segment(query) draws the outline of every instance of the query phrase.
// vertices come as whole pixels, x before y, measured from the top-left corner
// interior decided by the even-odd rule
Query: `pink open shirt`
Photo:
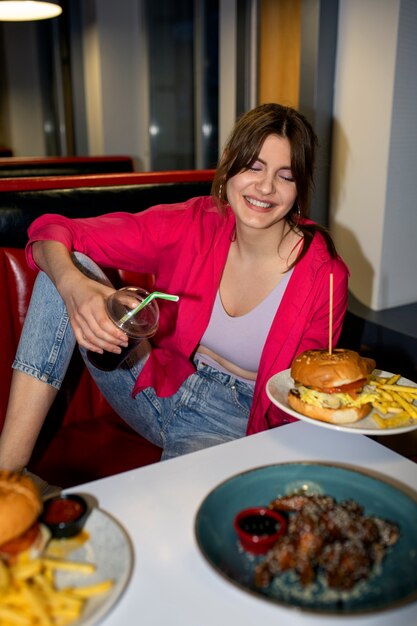
[[[160,302],[160,327],[154,339],[154,349],[133,389],[133,395],[151,385],[159,396],[171,396],[194,370],[192,357],[207,326],[228,253],[235,221],[231,210],[224,216],[220,215],[210,197],[197,197],[182,203],[156,206],[136,214],[120,212],[87,219],[70,219],[57,215],[46,214],[34,221],[29,229],[30,240],[27,247],[27,259],[32,268],[36,268],[31,252],[31,244],[37,240],[54,240],[62,242],[68,249],[85,253],[102,266],[154,274],[158,290],[180,295],[179,303]],[[332,259],[321,235],[316,235],[305,257],[296,265],[272,324],[262,353],[247,430],[250,434],[294,420],[272,405],[266,394],[265,384],[272,375],[289,367],[295,356],[304,350],[328,347],[329,317],[329,275],[333,272],[333,346],[339,337],[347,304],[348,269],[340,258]]]

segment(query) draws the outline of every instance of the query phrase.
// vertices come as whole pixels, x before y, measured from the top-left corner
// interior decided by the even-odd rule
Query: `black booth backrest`
[[[200,181],[174,182],[173,183],[70,188],[60,189],[38,189],[30,191],[4,191],[0,193],[0,246],[23,248],[27,242],[27,229],[34,219],[45,213],[55,213],[70,217],[91,217],[111,212],[123,211],[132,213],[139,212],[151,206],[159,204],[180,202],[196,196],[209,195],[211,188],[211,180]]]
[[[32,177],[49,176],[65,176],[118,173],[134,172],[134,163],[132,158],[127,156],[108,156],[106,157],[68,157],[46,158],[0,158],[0,178]]]

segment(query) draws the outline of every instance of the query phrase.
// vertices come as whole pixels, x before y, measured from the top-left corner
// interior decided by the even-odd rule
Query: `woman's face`
[[[265,229],[282,220],[286,216],[293,206],[297,196],[296,186],[292,176],[291,167],[291,150],[289,140],[275,135],[271,135],[266,138],[256,161],[251,164],[250,168],[235,175],[227,183],[227,198],[238,222],[248,227],[259,229]]]

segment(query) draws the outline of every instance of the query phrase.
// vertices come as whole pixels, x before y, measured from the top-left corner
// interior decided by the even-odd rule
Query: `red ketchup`
[[[73,521],[79,518],[85,510],[79,502],[70,498],[66,498],[64,499],[57,499],[50,502],[43,516],[45,523],[50,524],[58,524],[65,522]]]

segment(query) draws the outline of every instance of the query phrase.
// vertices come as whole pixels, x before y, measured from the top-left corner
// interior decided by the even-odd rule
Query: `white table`
[[[71,490],[91,494],[97,498],[100,507],[115,516],[125,527],[134,545],[135,563],[133,574],[125,594],[102,621],[102,626],[233,626],[252,626],[256,624],[279,624],[283,626],[337,624],[361,626],[413,626],[417,625],[417,602],[402,608],[360,617],[323,617],[281,607],[251,595],[230,584],[213,570],[200,553],[194,537],[194,520],[197,509],[208,492],[220,482],[241,471],[267,464],[290,461],[322,461],[343,463],[369,469],[400,481],[417,490],[417,465],[364,436],[341,433],[299,422],[223,445],[86,484]]]

